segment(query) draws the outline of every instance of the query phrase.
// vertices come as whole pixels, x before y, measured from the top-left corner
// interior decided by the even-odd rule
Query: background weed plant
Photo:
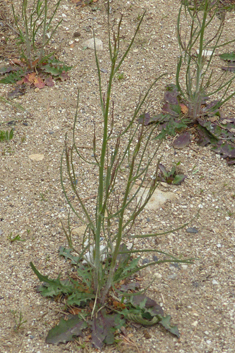
[[[176,84],[167,85],[164,95],[164,103],[161,114],[152,117],[147,113],[139,117],[139,122],[148,125],[155,122],[161,126],[161,131],[157,138],[162,138],[168,135],[174,135],[183,131],[178,138],[174,140],[173,144],[175,148],[182,148],[190,144],[190,133],[186,131],[188,126],[194,126],[198,143],[202,146],[204,146],[210,143],[213,149],[216,153],[220,153],[223,158],[226,158],[229,164],[235,164],[235,136],[234,132],[235,124],[235,119],[225,117],[220,108],[235,95],[235,91],[231,91],[231,85],[235,77],[232,73],[228,75],[229,70],[223,69],[220,74],[215,75],[213,67],[213,60],[217,52],[226,45],[235,41],[235,40],[221,43],[221,38],[224,27],[225,15],[218,21],[217,16],[220,1],[212,1],[208,0],[200,1],[200,7],[197,0],[183,1],[179,11],[177,23],[177,29],[178,41],[181,52],[178,61],[176,75]],[[222,59],[235,58],[231,54],[221,55]],[[190,29],[183,35],[182,27],[185,28],[186,24]]]
[[[157,125],[146,127],[137,123],[136,119],[143,107],[152,87],[163,75],[155,80],[138,102],[131,118],[126,118],[122,126],[116,122],[112,92],[113,82],[117,73],[130,50],[143,20],[143,14],[131,41],[123,55],[120,52],[120,33],[122,17],[118,23],[115,33],[109,29],[110,74],[104,95],[98,57],[95,49],[95,56],[98,75],[100,103],[102,118],[102,134],[100,143],[95,128],[93,140],[93,159],[89,158],[77,145],[77,135],[78,106],[76,113],[73,129],[72,140],[66,135],[64,151],[61,160],[61,181],[64,194],[76,221],[85,225],[85,229],[82,239],[82,248],[78,249],[73,246],[73,237],[71,229],[71,219],[69,215],[67,229],[63,226],[69,245],[69,250],[63,247],[59,248],[59,254],[71,262],[76,269],[76,276],[62,281],[59,274],[57,279],[53,280],[39,273],[35,266],[31,263],[32,270],[44,284],[39,288],[40,293],[45,297],[61,296],[65,298],[67,307],[73,315],[67,320],[61,319],[60,323],[50,331],[46,339],[47,343],[57,343],[70,341],[76,336],[82,335],[82,331],[88,327],[91,331],[92,343],[98,348],[102,348],[103,344],[110,344],[114,343],[116,332],[125,324],[126,320],[131,320],[147,326],[159,323],[173,334],[179,336],[178,327],[170,325],[170,316],[165,316],[163,310],[156,302],[145,295],[145,289],[140,290],[139,283],[132,281],[134,274],[147,266],[170,262],[180,262],[191,263],[190,259],[178,259],[166,253],[150,248],[140,249],[134,245],[136,239],[155,237],[160,234],[134,234],[134,228],[135,222],[153,194],[158,184],[157,180],[159,165],[156,161],[156,157],[161,141],[157,143],[153,140]],[[84,200],[80,189],[84,182],[84,176],[86,171],[93,173],[96,177],[97,183],[97,195],[93,196],[88,185],[86,191],[87,196]],[[138,265],[143,252],[158,253],[159,259],[143,265]],[[147,192],[147,197],[141,197],[137,203],[137,196]],[[127,248],[126,242],[132,245]],[[87,165],[84,172],[83,164]]]
[[[211,69],[211,64],[215,54],[215,51],[228,43],[224,43],[220,44],[220,40],[224,26],[224,18],[220,21],[214,21],[214,26],[217,22],[217,28],[213,34],[211,34],[210,26],[216,15],[218,8],[219,1],[204,0],[199,11],[196,6],[197,0],[194,0],[195,4],[193,8],[187,5],[182,5],[179,12],[177,24],[177,28],[178,42],[181,50],[181,54],[178,63],[177,67],[176,86],[182,100],[187,104],[188,110],[187,114],[194,122],[198,118],[212,113],[216,113],[220,107],[234,95],[234,92],[226,96],[234,77],[225,80],[225,73],[223,72],[220,77],[215,79],[213,75],[213,69]],[[189,36],[183,37],[181,29],[185,16],[190,27],[190,31]],[[206,101],[218,93],[222,93],[221,98],[213,104],[208,105],[204,107]],[[183,63],[186,66],[185,85],[184,85],[180,76],[181,70],[184,70]]]
[[[63,81],[68,79],[68,72],[72,67],[66,65],[58,60],[50,49],[49,45],[53,36],[57,30],[62,20],[53,26],[53,20],[62,0],[58,0],[54,6],[47,0],[22,0],[21,10],[18,15],[13,4],[12,7],[15,24],[19,38],[18,44],[20,48],[20,60],[16,59],[11,61],[11,65],[0,67],[0,75],[4,75],[0,83],[11,84],[17,83],[17,87],[14,91],[10,93],[11,99],[25,93],[25,86],[28,85],[41,89],[45,86],[54,87],[54,82],[52,78],[59,79]]]
[[[22,57],[31,69],[35,66],[35,59],[39,66],[42,61],[45,61],[45,51],[46,47],[51,40],[62,20],[57,23],[53,29],[52,22],[60,4],[62,0],[58,0],[56,4],[53,7],[48,0],[35,0],[31,1],[27,0],[22,0],[21,13],[17,16],[14,5],[12,3],[12,8],[16,27],[17,27],[20,39],[19,43],[22,47],[21,53]]]

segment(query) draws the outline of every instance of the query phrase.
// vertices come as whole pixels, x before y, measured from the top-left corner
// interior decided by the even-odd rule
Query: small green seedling
[[[195,164],[191,171],[193,175],[199,172],[199,168],[198,170]]]
[[[13,313],[15,323],[14,328],[13,328],[15,332],[17,332],[21,329],[23,324],[27,322],[27,320],[23,320],[23,315],[21,311],[19,313],[15,310],[11,310],[12,315]]]
[[[164,165],[160,164],[159,165],[160,175],[159,173],[158,179],[169,184],[179,185],[183,182],[186,177],[184,174],[177,174],[176,167],[177,166],[181,163],[179,162],[176,164],[175,164],[169,172],[166,169]]]
[[[26,136],[25,135],[21,137],[21,143],[24,143],[26,140]]]
[[[9,236],[8,237],[8,238],[10,241],[12,243],[16,241],[22,241],[23,242],[27,240],[21,238],[19,234],[14,237],[12,237],[12,231]]]
[[[14,132],[12,128],[10,131],[11,132],[0,130],[0,141],[9,141],[13,138]]]
[[[41,199],[39,200],[46,202],[47,200],[44,193],[40,193],[40,197]]]
[[[124,78],[124,73],[121,73],[117,74],[118,81],[119,80],[125,79]]]

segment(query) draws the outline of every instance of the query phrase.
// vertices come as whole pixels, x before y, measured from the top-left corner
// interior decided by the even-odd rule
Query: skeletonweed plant
[[[46,47],[51,40],[62,20],[57,23],[53,29],[52,22],[59,7],[62,0],[58,0],[54,6],[51,6],[48,0],[33,0],[32,2],[28,0],[22,0],[21,11],[20,17],[16,14],[15,6],[12,3],[12,9],[14,17],[15,24],[17,28],[20,40],[20,44],[22,47],[22,57],[25,61],[30,69],[35,68],[35,63],[40,66],[40,62],[45,61],[45,51]]]
[[[177,29],[178,41],[181,51],[177,67],[176,84],[177,89],[183,101],[187,102],[188,111],[187,115],[195,122],[197,118],[210,114],[216,113],[221,106],[230,99],[235,93],[227,94],[233,80],[234,76],[228,79],[224,79],[226,74],[224,71],[219,77],[214,78],[214,71],[211,67],[212,61],[214,59],[216,50],[228,44],[228,42],[220,44],[224,26],[224,19],[220,20],[216,20],[216,15],[218,8],[218,1],[205,0],[202,3],[200,12],[195,5],[192,9],[189,5],[181,5],[178,16]],[[187,20],[190,28],[188,36],[184,38],[182,34],[181,27],[184,22],[183,13]],[[205,106],[206,101],[218,93],[222,94],[219,100]],[[182,75],[185,79],[184,86],[180,74],[182,69],[187,71]],[[213,22],[213,31],[211,27]],[[194,0],[195,4],[198,1]]]
[[[68,227],[63,227],[69,244],[69,249],[60,247],[59,254],[70,260],[76,271],[68,280],[61,280],[59,275],[55,281],[41,274],[31,262],[31,267],[40,280],[44,283],[39,290],[43,296],[52,297],[59,295],[66,299],[67,308],[74,309],[69,313],[77,313],[69,316],[67,321],[61,318],[60,324],[51,330],[47,337],[46,342],[51,343],[67,342],[80,335],[84,329],[91,329],[92,342],[96,348],[101,348],[105,344],[113,344],[118,330],[125,324],[126,320],[132,320],[145,325],[151,325],[159,323],[172,333],[179,336],[178,327],[170,325],[170,316],[164,316],[163,310],[156,302],[145,295],[145,289],[136,293],[139,287],[138,283],[133,280],[133,275],[148,266],[169,262],[180,262],[191,263],[191,260],[180,260],[166,253],[153,249],[144,249],[138,248],[138,239],[157,236],[159,234],[134,234],[135,222],[153,194],[157,186],[158,163],[156,157],[161,141],[157,144],[153,139],[156,125],[146,127],[137,123],[136,118],[142,109],[152,87],[161,77],[157,78],[138,102],[132,116],[121,123],[115,119],[114,105],[112,101],[112,88],[115,77],[123,62],[129,53],[144,17],[143,14],[133,36],[133,38],[122,56],[120,52],[120,33],[122,17],[118,23],[116,31],[109,31],[110,72],[105,94],[104,95],[98,56],[95,49],[95,55],[99,85],[100,104],[102,117],[102,129],[94,129],[92,158],[87,149],[79,148],[77,132],[79,128],[77,107],[71,140],[66,136],[64,149],[61,160],[61,180],[64,193],[73,215],[79,223],[85,225],[80,249],[75,248],[70,224],[72,217],[68,216]],[[156,261],[139,266],[140,254],[144,252],[157,252],[160,258]],[[87,173],[92,174],[97,193],[94,197],[94,189],[88,185],[86,189],[86,198],[82,193]],[[141,193],[142,197],[136,198]]]
[[[215,73],[214,67],[215,57],[220,49],[226,45],[235,41],[222,42],[222,36],[225,23],[225,15],[220,20],[216,17],[219,9],[220,1],[205,0],[201,1],[195,0],[182,0],[177,22],[177,29],[178,41],[181,53],[178,60],[176,75],[176,84],[167,85],[164,97],[164,103],[161,114],[150,118],[149,114],[140,117],[139,121],[143,122],[147,125],[154,122],[162,126],[162,130],[158,137],[160,139],[167,135],[174,135],[178,132],[184,131],[173,143],[175,148],[182,148],[190,143],[190,133],[184,130],[190,125],[195,127],[195,134],[198,141],[199,145],[204,146],[211,144],[213,150],[227,160],[228,164],[235,164],[235,137],[234,133],[235,123],[235,119],[225,117],[220,108],[235,95],[232,85],[235,75],[229,72],[233,70],[223,68],[223,71]]]
[[[26,86],[41,89],[46,86],[53,87],[56,80],[67,80],[69,77],[67,72],[73,68],[68,66],[56,58],[53,51],[50,49],[49,45],[62,20],[54,25],[54,18],[62,0],[57,0],[56,4],[52,4],[47,0],[21,0],[21,10],[18,15],[14,6],[12,3],[12,8],[16,29],[15,31],[18,35],[18,43],[20,50],[20,60],[14,59],[11,64],[1,67],[0,71],[3,76],[0,80],[0,83],[9,84],[17,84],[16,88],[11,93],[12,98],[20,93],[25,94],[26,90]]]

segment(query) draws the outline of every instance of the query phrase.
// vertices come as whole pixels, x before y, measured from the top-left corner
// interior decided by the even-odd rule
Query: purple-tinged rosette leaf
[[[188,146],[190,143],[190,134],[189,132],[185,132],[181,134],[174,140],[173,145],[173,147],[177,149],[181,149]]]
[[[54,344],[63,343],[65,343],[74,340],[74,337],[78,336],[82,336],[82,330],[86,328],[87,324],[83,319],[79,318],[80,317],[76,315],[74,316],[73,316],[69,319],[67,321],[62,318],[57,326],[56,326],[50,330],[46,338],[46,343]]]

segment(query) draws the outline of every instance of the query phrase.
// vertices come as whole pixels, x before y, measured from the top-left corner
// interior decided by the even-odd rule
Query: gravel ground
[[[62,316],[63,304],[41,297],[36,291],[39,282],[28,264],[32,260],[40,272],[54,278],[60,273],[69,273],[70,267],[58,254],[58,247],[67,245],[61,226],[61,220],[66,220],[68,208],[61,189],[59,168],[65,133],[71,134],[76,106],[77,89],[80,88],[79,125],[77,133],[80,146],[92,146],[94,120],[99,134],[100,115],[96,69],[93,50],[85,49],[83,43],[92,37],[92,27],[105,48],[99,54],[103,83],[108,79],[109,63],[106,8],[103,0],[99,0],[91,6],[79,7],[72,2],[63,1],[56,18],[64,20],[55,36],[53,45],[58,51],[60,60],[73,67],[68,80],[43,89],[28,89],[26,94],[14,100],[25,108],[23,112],[11,105],[0,103],[0,119],[2,131],[14,125],[14,139],[0,144],[0,195],[1,199],[0,208],[0,274],[1,289],[0,298],[0,352],[27,353],[94,351],[87,342],[83,349],[79,342],[52,346],[45,343],[47,332]],[[179,186],[159,185],[160,190],[174,192],[178,198],[155,211],[145,210],[138,220],[137,227],[144,232],[175,228],[191,219],[190,227],[195,227],[199,233],[188,233],[186,228],[163,237],[158,237],[138,244],[180,256],[197,259],[193,265],[166,264],[145,270],[140,274],[143,287],[155,277],[155,281],[148,290],[148,295],[159,303],[179,328],[182,337],[178,340],[157,326],[146,328],[130,324],[127,331],[127,337],[117,346],[104,348],[102,352],[162,352],[193,353],[234,352],[235,338],[235,279],[234,275],[235,219],[235,169],[211,151],[209,147],[200,147],[193,141],[189,147],[175,151],[170,137],[161,146],[162,163],[170,168],[173,162],[181,162],[180,169],[188,178]],[[143,11],[147,11],[141,30],[131,51],[122,67],[123,79],[115,79],[113,94],[117,121],[130,117],[140,93],[144,91],[152,80],[164,72],[168,74],[154,87],[148,102],[150,111],[157,113],[160,107],[165,84],[174,82],[176,64],[179,53],[175,29],[179,3],[175,0],[155,0],[131,1],[117,0],[111,2],[111,20],[119,18],[120,12],[124,14],[122,27],[123,47],[127,44]],[[233,39],[235,14],[231,12],[226,16],[224,39]],[[86,173],[84,182],[92,195],[95,189],[95,182],[92,173]],[[16,333],[13,312],[21,313],[25,322]],[[235,102],[234,98],[224,108],[225,113],[233,117]],[[13,87],[1,84],[0,96],[5,96]],[[9,241],[18,235],[23,241]],[[81,33],[77,40],[73,36],[75,32]],[[2,54],[0,65],[7,61]],[[85,149],[87,157],[93,150]],[[40,154],[41,161],[32,156]],[[194,217],[200,209],[199,218]],[[82,226],[74,222],[73,227]]]

